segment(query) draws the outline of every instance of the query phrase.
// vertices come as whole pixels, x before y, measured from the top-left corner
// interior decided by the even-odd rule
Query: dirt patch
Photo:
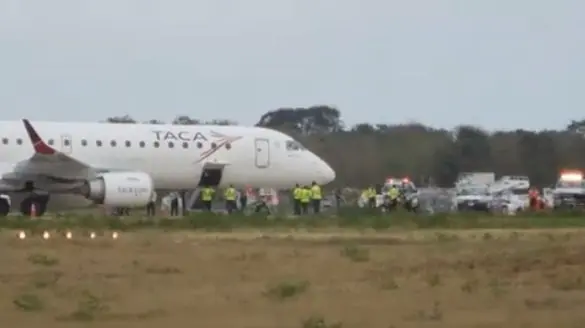
[[[163,325],[214,327],[298,327],[302,328],[365,327],[576,327],[585,322],[585,314],[580,310],[585,303],[585,243],[580,230],[504,231],[488,230],[466,232],[440,231],[376,233],[335,231],[300,232],[168,233],[149,231],[121,235],[116,241],[108,233],[93,240],[75,231],[70,241],[62,235],[53,235],[45,241],[39,235],[18,241],[14,232],[4,232],[0,238],[0,264],[0,322],[6,325],[56,327],[90,321],[94,327],[159,327]]]

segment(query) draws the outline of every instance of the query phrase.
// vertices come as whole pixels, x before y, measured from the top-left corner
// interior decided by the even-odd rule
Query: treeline
[[[564,130],[529,131],[523,130],[489,132],[475,126],[463,125],[453,130],[437,129],[417,123],[392,125],[363,123],[350,127],[344,125],[339,110],[328,106],[316,106],[308,108],[283,108],[268,112],[259,119],[257,125],[280,130],[293,136],[331,164],[337,173],[336,184],[340,186],[362,186],[383,181],[388,176],[407,176],[421,184],[431,183],[440,186],[452,186],[459,173],[476,171],[494,172],[498,175],[527,175],[535,185],[544,186],[554,183],[559,171],[564,168],[577,169],[585,168],[585,140],[583,136],[585,121],[571,121]],[[171,123],[178,124],[213,124],[230,125],[238,123],[228,120],[215,120],[211,122],[202,122],[181,114]],[[108,122],[135,123],[128,115],[115,118],[108,118]],[[163,123],[152,119],[149,123]]]

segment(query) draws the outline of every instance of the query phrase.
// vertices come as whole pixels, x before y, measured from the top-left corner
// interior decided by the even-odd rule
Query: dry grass
[[[93,240],[66,240],[62,238],[16,240],[12,233],[4,232],[0,238],[0,264],[0,326],[55,327],[78,326],[80,322],[92,322],[92,327],[160,327],[164,325],[179,327],[251,327],[255,328],[294,327],[302,328],[393,327],[582,327],[585,317],[582,307],[585,303],[585,233],[580,231],[494,231],[455,232],[445,231],[381,234],[355,233],[284,233],[261,236],[252,233],[200,234],[145,232],[126,234],[116,241],[104,237]]]

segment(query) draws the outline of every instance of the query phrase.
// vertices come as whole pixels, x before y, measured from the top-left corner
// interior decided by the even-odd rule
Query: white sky
[[[128,114],[142,120],[154,118],[168,121],[180,113],[201,119],[226,118],[253,125],[265,111],[280,107],[330,104],[339,107],[346,122],[399,123],[417,121],[439,127],[452,127],[464,122],[489,128],[561,128],[571,120],[583,118],[585,105],[585,1],[573,0],[482,0],[359,0],[167,0],[163,1],[141,0],[0,0],[0,119],[67,120],[98,121],[110,116]]]

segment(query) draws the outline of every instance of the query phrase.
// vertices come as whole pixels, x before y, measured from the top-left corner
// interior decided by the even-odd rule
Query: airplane
[[[188,126],[184,125],[95,123],[34,122],[34,126],[27,118],[20,121],[0,121],[0,194],[12,193],[26,195],[20,204],[20,213],[30,215],[34,204],[37,217],[44,214],[50,199],[71,195],[112,208],[132,208],[145,206],[154,190],[190,190],[201,186],[224,187],[231,185],[239,189],[247,186],[280,189],[316,182],[321,186],[335,180],[335,172],[327,163],[291,137],[279,131],[258,127],[199,125]],[[12,208],[8,197],[0,197],[0,216],[6,216]]]

